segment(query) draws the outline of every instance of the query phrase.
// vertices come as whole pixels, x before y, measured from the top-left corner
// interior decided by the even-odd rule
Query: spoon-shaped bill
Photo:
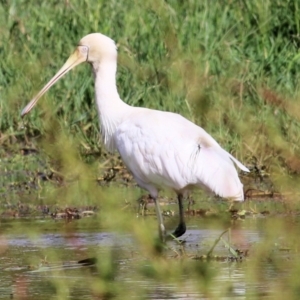
[[[88,55],[88,47],[84,46],[78,46],[74,53],[72,54],[63,66],[55,75],[40,91],[26,106],[22,111],[21,114],[22,117],[29,113],[36,104],[37,102],[47,90],[69,71],[76,66],[81,63],[87,61]]]

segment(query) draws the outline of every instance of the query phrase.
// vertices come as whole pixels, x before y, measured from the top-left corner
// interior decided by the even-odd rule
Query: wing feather
[[[139,109],[129,120],[122,123],[117,129],[115,136],[115,143],[120,154],[124,162],[131,171],[138,183],[142,186],[168,187],[176,191],[180,191],[192,186],[199,186],[204,187],[218,195],[224,197],[232,198],[236,200],[243,200],[243,186],[240,181],[234,163],[245,172],[249,170],[219,145],[206,131],[179,115],[171,113],[143,109]]]

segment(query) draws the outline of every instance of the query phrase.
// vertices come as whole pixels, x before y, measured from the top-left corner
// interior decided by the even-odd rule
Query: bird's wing
[[[195,183],[195,185],[201,184],[207,188],[211,191],[220,196],[226,198],[231,198],[237,201],[241,201],[244,199],[243,192],[243,186],[239,178],[237,171],[233,162],[232,157],[228,152],[221,148],[213,147],[202,147],[200,150],[198,155],[193,159],[195,168],[193,172],[192,179]]]
[[[178,191],[182,190],[189,186],[195,185],[204,187],[223,197],[241,198],[242,186],[239,179],[237,172],[234,166],[233,161],[240,167],[245,167],[228,153],[220,147],[218,143],[205,131],[191,122],[179,115],[171,113],[143,109],[139,109],[120,125],[115,134],[115,143],[120,154],[124,162],[131,171],[138,183],[142,186],[149,184],[168,187]]]

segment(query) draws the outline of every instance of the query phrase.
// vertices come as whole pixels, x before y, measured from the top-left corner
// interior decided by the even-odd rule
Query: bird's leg
[[[179,224],[175,230],[175,231],[171,234],[177,238],[183,235],[186,231],[186,225],[184,219],[184,215],[183,200],[183,196],[182,194],[178,194],[178,198],[179,212],[179,216],[180,220]]]
[[[155,203],[156,211],[157,216],[159,225],[159,231],[160,237],[163,243],[165,242],[166,236],[166,230],[163,221],[163,217],[160,208],[159,203],[156,198],[152,197]]]
[[[138,201],[138,205],[137,216],[139,216],[141,210],[141,215],[144,216],[145,216],[145,213],[147,209],[147,200],[144,199],[144,196],[143,196],[139,198]],[[153,198],[150,195],[147,197]]]

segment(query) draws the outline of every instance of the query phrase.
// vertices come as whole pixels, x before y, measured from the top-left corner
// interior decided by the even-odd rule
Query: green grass
[[[179,278],[188,276],[202,283],[196,288],[208,297],[215,284],[213,278],[218,270],[205,263],[193,264],[183,258],[183,265],[177,261],[170,261],[157,255],[155,245],[156,223],[137,223],[130,212],[122,210],[126,200],[134,201],[139,191],[102,188],[96,185],[95,179],[103,176],[105,168],[121,165],[117,155],[111,156],[107,154],[100,141],[98,118],[94,102],[93,80],[90,67],[84,64],[68,74],[47,93],[31,113],[22,120],[20,114],[22,109],[64,63],[82,37],[91,32],[101,32],[113,38],[118,44],[119,58],[117,83],[121,98],[131,105],[178,112],[206,129],[221,145],[252,169],[253,178],[260,174],[255,180],[242,177],[246,188],[259,188],[282,192],[285,196],[285,213],[298,207],[298,191],[300,167],[300,134],[299,85],[300,5],[298,0],[281,1],[277,0],[187,1],[163,0],[145,1],[78,1],[48,1],[2,0],[0,4],[0,148],[0,186],[2,211],[4,203],[26,201],[36,204],[66,205],[99,205],[100,223],[111,230],[132,233],[140,247],[137,251],[146,257],[147,266],[139,260],[134,268],[136,279],[140,276],[158,282],[179,282]],[[295,253],[299,252],[298,230],[283,221],[270,219],[265,226],[265,240],[257,245],[251,261],[245,267],[248,283],[259,282],[265,262],[272,258],[272,267],[282,275],[288,267],[295,276],[276,278],[278,298],[285,290],[290,299],[297,298],[299,259],[293,260],[294,264],[273,256],[274,244],[282,237]],[[109,250],[104,256],[104,272],[100,274],[101,285],[97,287],[94,278],[91,284],[93,290],[100,295],[115,289],[118,296],[123,296],[109,273],[114,272],[112,255]],[[65,179],[62,184],[37,182],[37,172],[47,172],[51,169]],[[21,188],[21,195],[10,195],[10,187],[27,181],[39,187],[37,194]],[[38,160],[20,153],[23,147],[40,149]],[[65,295],[64,282],[52,279],[62,300]],[[130,291],[130,295],[139,295],[140,289]],[[54,248],[52,257],[62,258]],[[257,207],[249,201],[244,207]]]
[[[29,139],[39,136],[39,140],[56,145],[58,141],[57,131],[63,140],[68,136],[71,145],[84,154],[92,152],[102,152],[102,146],[99,142],[99,130],[97,114],[94,103],[93,80],[89,66],[83,66],[72,72],[53,87],[30,115],[22,123],[19,113],[24,106],[60,67],[72,51],[81,37],[91,32],[101,32],[111,37],[119,44],[118,89],[123,100],[133,105],[178,112],[202,126],[227,149],[250,166],[255,158],[258,168],[267,168],[278,190],[290,191],[295,183],[289,184],[290,175],[299,174],[299,113],[297,107],[299,96],[298,80],[299,54],[299,6],[297,0],[283,4],[279,1],[233,1],[226,3],[217,0],[212,6],[211,1],[137,1],[127,2],[83,1],[47,2],[34,5],[27,1],[3,1],[0,8],[3,15],[0,32],[1,36],[0,46],[2,58],[0,71],[1,109],[0,129],[4,137],[12,136],[22,141],[25,136]],[[4,144],[9,144],[12,138],[2,138]],[[57,150],[49,150],[51,155],[57,155]]]

